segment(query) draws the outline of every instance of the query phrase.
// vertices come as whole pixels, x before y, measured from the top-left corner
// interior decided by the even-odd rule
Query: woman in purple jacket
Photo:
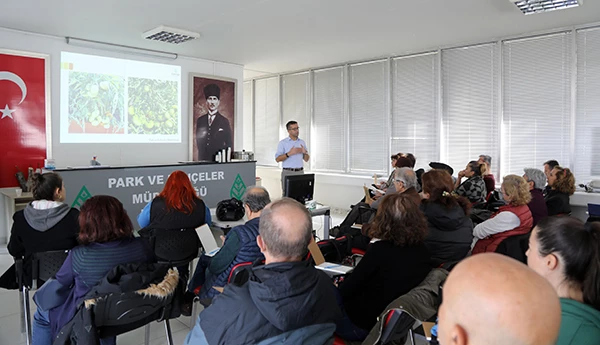
[[[79,218],[80,231],[79,238],[80,245],[71,250],[66,260],[56,275],[56,280],[64,286],[71,287],[70,293],[63,304],[55,308],[45,311],[40,308],[35,312],[34,319],[32,341],[33,345],[51,345],[54,338],[60,330],[75,314],[78,304],[91,289],[113,268],[122,264],[141,262],[149,262],[153,260],[153,253],[142,239],[133,237],[133,226],[121,202],[114,197],[101,195],[88,199],[81,207]],[[115,338],[101,339],[101,345],[108,345],[117,343]]]

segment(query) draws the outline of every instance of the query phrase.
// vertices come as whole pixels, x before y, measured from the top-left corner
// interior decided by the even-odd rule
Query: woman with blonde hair
[[[509,175],[504,178],[501,189],[503,197],[507,204],[503,206],[489,219],[477,225],[474,229],[473,234],[476,240],[471,254],[476,254],[486,252],[495,252],[499,244],[506,238],[527,233],[531,231],[533,224],[533,218],[530,210],[528,204],[531,200],[531,195],[529,191],[529,186],[525,179],[516,175]]]
[[[573,174],[569,168],[563,168],[559,166],[555,166],[550,172],[548,176],[548,184],[551,189],[546,195],[545,198],[549,216],[560,215],[567,215],[571,213],[570,202],[570,195],[573,195],[575,191],[575,179]]]

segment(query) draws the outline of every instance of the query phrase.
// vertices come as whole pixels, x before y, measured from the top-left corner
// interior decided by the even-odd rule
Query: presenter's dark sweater
[[[345,310],[349,318],[355,325],[368,331],[374,326],[380,313],[384,311],[385,307],[395,299],[408,292],[422,282],[430,271],[430,254],[424,244],[411,247],[399,247],[388,241],[379,241],[370,245],[366,253],[353,272],[339,288],[344,304]]]

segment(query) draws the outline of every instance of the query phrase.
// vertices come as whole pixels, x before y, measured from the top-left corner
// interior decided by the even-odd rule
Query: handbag
[[[245,213],[244,209],[243,204],[240,200],[233,198],[231,199],[226,199],[221,201],[217,204],[216,215],[218,220],[223,221],[237,221],[243,218]]]
[[[62,284],[54,278],[50,278],[34,293],[33,299],[36,305],[43,311],[47,311],[54,308],[59,306],[65,303],[72,289],[71,286],[66,286]]]

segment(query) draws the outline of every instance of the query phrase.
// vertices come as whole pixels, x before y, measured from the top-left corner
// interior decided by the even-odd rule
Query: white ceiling
[[[587,0],[579,8],[525,16],[508,0],[234,0],[110,0],[96,1],[0,0],[0,26],[10,28],[62,36],[68,36],[178,53],[183,55],[241,64],[248,70],[247,77],[261,73],[273,73],[297,70],[343,62],[424,51],[446,46],[482,42],[504,37],[590,23],[600,22],[600,0]],[[141,38],[141,33],[159,25],[168,25],[202,33],[201,39],[179,45],[148,41]]]

